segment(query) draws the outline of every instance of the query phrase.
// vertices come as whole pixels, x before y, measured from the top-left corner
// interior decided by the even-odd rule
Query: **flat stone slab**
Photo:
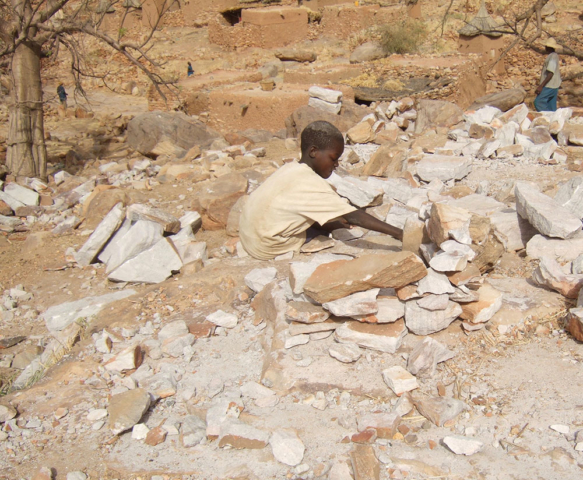
[[[122,223],[125,211],[122,203],[117,203],[100,223],[79,251],[75,252],[75,259],[79,265],[86,266],[92,263],[109,239]]]
[[[574,261],[583,251],[583,231],[568,239],[559,239],[549,238],[542,235],[534,235],[526,245],[526,250],[527,254],[530,258],[539,260],[544,257],[552,257],[560,263],[564,263]]]
[[[353,177],[341,177],[334,172],[327,180],[336,190],[339,195],[349,200],[354,205],[361,208],[378,205],[382,204],[382,199],[384,194],[383,190],[374,186],[367,182]]]
[[[405,314],[405,321],[408,329],[412,332],[418,335],[428,335],[437,332],[446,328],[462,313],[462,308],[456,303],[450,301],[446,309],[442,310],[430,311],[423,308],[418,305],[417,300],[412,300],[406,303]]]
[[[136,256],[142,252],[150,248],[162,239],[164,230],[160,224],[146,220],[138,220],[135,224],[131,226],[121,238],[117,239],[117,233],[115,237],[115,248],[107,262],[106,274],[114,270],[128,260]]]
[[[395,353],[400,346],[404,337],[407,333],[403,319],[394,323],[378,325],[355,322],[347,322],[335,331],[335,337],[338,342],[343,343],[353,343],[362,347],[389,353]]]
[[[151,247],[125,262],[109,274],[108,279],[123,282],[159,283],[170,277],[174,271],[179,271],[182,267],[182,261],[179,254],[169,238],[164,237]]]
[[[97,314],[105,306],[113,302],[124,299],[135,294],[137,291],[129,289],[120,291],[114,293],[98,296],[87,297],[77,301],[64,303],[48,308],[41,316],[50,332],[54,333],[62,330],[74,322],[78,319],[87,319]]]
[[[528,220],[539,232],[547,236],[561,238],[570,238],[580,231],[582,226],[581,219],[572,214],[569,210],[561,205],[553,199],[541,193],[531,184],[524,182],[517,182],[515,189],[516,204],[518,213],[524,218]]]
[[[472,160],[470,157],[458,156],[436,155],[426,155],[416,164],[416,169],[417,173],[421,179],[427,182],[437,179],[445,182],[453,179],[460,180],[466,176],[471,172],[472,164]]]
[[[30,206],[34,206],[39,205],[40,195],[35,191],[22,186],[15,183],[9,183],[4,186],[4,192],[23,204]]]
[[[305,293],[317,302],[322,303],[328,302],[345,297],[353,293],[374,288],[397,288],[407,285],[424,277],[427,271],[421,259],[411,252],[399,252],[379,255],[364,255],[359,258],[350,261],[342,260],[319,266],[305,283],[304,288]]]

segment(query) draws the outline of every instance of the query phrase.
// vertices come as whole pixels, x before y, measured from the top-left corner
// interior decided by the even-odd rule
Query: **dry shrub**
[[[350,35],[347,41],[349,49],[352,51],[362,44],[373,41],[379,41],[381,37],[381,28],[375,24],[374,26],[363,29]]]
[[[395,54],[413,53],[417,51],[427,36],[427,32],[423,23],[409,18],[408,20],[383,27],[380,42],[382,46],[387,54]]]
[[[379,88],[380,78],[374,75],[375,74],[368,73],[364,73],[347,81],[343,82],[353,87]]]

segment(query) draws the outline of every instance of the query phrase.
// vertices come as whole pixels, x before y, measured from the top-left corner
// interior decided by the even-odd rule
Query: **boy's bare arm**
[[[403,233],[401,229],[390,225],[372,216],[361,210],[357,210],[348,214],[347,214],[342,217],[351,225],[362,227],[371,230],[390,235],[397,239],[402,240]]]

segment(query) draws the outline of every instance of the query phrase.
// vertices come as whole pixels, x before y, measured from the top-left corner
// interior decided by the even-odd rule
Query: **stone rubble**
[[[401,464],[385,447],[410,443],[420,449],[425,430],[437,435],[428,422],[453,430],[441,442],[457,455],[472,455],[490,447],[484,443],[501,440],[470,424],[474,414],[490,413],[495,393],[477,385],[452,392],[436,380],[447,370],[439,365],[457,355],[432,337],[413,340],[415,335],[432,335],[459,319],[469,338],[488,338],[503,325],[498,323],[518,296],[501,288],[487,273],[506,252],[522,251],[540,263],[531,276],[536,283],[575,300],[581,293],[580,244],[581,216],[579,176],[560,186],[554,199],[519,181],[502,199],[476,193],[455,197],[456,181],[469,176],[476,162],[553,160],[561,143],[577,144],[577,134],[561,135],[575,123],[567,108],[525,127],[528,109],[523,103],[504,113],[493,107],[451,113],[456,121],[442,123],[450,136],[441,146],[403,149],[403,157],[386,159],[383,145],[374,159],[340,162],[382,172],[382,176],[360,177],[335,173],[329,182],[351,203],[407,230],[417,229],[407,251],[395,252],[395,244],[380,243],[385,238],[361,229],[337,229],[329,240],[332,253],[311,254],[307,250],[269,264],[237,257],[236,240],[208,253],[204,242],[194,242],[198,230],[215,228],[233,212],[234,201],[226,206],[216,199],[176,217],[146,204],[113,203],[74,257],[80,267],[95,268],[102,262],[108,279],[121,283],[121,291],[49,307],[40,315],[53,337],[72,325],[81,328],[109,304],[137,294],[123,283],[162,283],[187,267],[211,268],[221,260],[237,262],[238,273],[217,287],[216,295],[230,294],[224,306],[198,310],[197,292],[188,292],[195,311],[181,308],[175,318],[158,316],[137,328],[89,330],[93,338],[80,349],[100,365],[83,383],[107,392],[107,399],[83,407],[83,431],[100,432],[106,422],[120,444],[130,439],[142,448],[169,446],[185,453],[195,448],[258,450],[270,447],[276,460],[287,467],[290,478],[316,477],[317,468],[331,479],[380,478],[380,463],[384,463],[391,478],[403,478]],[[321,415],[331,412],[345,431],[351,449],[333,459],[314,459],[304,431],[266,427],[262,419],[288,410],[295,402]],[[404,100],[381,106],[348,130],[354,151],[394,134],[412,140],[411,132],[423,127],[433,107]],[[377,390],[371,398],[358,396],[340,373],[333,389],[307,394],[300,385],[295,393],[278,387],[268,370],[285,377],[299,371],[308,388],[327,376],[330,361],[337,372],[363,372],[365,364],[376,369]],[[58,228],[53,235],[64,235],[79,228],[77,209],[99,186],[94,178],[54,196],[54,213],[45,213]],[[220,342],[230,342],[240,336],[241,350],[261,366],[238,379],[224,381]],[[0,198],[14,213],[24,207],[38,207],[49,186],[27,187],[14,182],[3,185]],[[16,432],[36,429],[36,418],[20,422],[16,408],[0,404],[1,441],[15,445]],[[111,183],[151,179],[161,171],[145,158],[143,164],[117,173],[115,165],[99,168]],[[1,316],[19,318],[26,312],[27,292],[15,288],[2,296]],[[312,86],[309,103],[316,106],[342,104],[342,92]],[[201,153],[208,164],[247,156],[242,145]],[[565,328],[577,339],[583,339],[583,316],[580,302],[568,312]],[[26,215],[7,216],[4,224],[10,232],[33,226]],[[215,378],[201,384],[195,374],[205,361],[216,365]],[[553,424],[551,429],[568,437],[576,452],[583,443],[567,426]],[[65,425],[73,415],[73,406],[51,415]],[[55,184],[71,181],[64,171],[55,175]],[[35,366],[47,358],[36,355],[23,362]],[[418,425],[406,418],[412,413],[429,421]],[[244,195],[259,182],[245,179]],[[253,298],[259,304],[254,315],[247,303]],[[14,355],[9,365],[18,365],[25,355]],[[84,478],[82,472],[69,472],[71,478]],[[454,362],[447,366],[464,375]],[[210,354],[202,362],[198,351]],[[172,308],[166,296],[160,303]],[[174,177],[169,166],[163,175]],[[178,276],[162,285],[183,280]]]

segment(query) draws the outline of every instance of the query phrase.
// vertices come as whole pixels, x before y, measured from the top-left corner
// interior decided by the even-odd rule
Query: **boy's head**
[[[317,121],[308,125],[303,131],[301,135],[301,143],[302,157],[301,162],[308,165],[319,175],[323,178],[328,178],[332,173],[338,164],[338,160],[344,151],[344,139],[341,133],[335,126],[328,122],[324,121]]]

